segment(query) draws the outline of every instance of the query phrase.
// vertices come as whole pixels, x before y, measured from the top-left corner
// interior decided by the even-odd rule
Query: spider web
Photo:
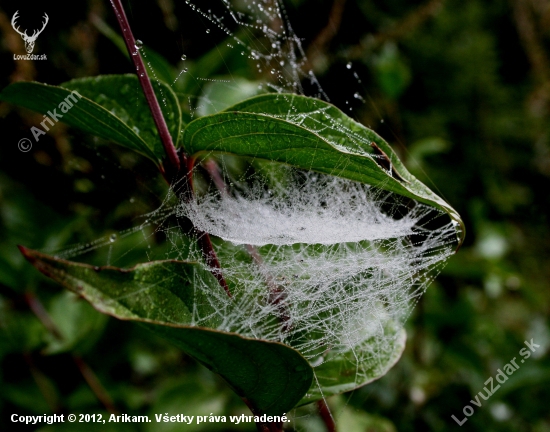
[[[194,170],[196,196],[189,201],[171,193],[160,208],[144,217],[144,222],[132,229],[66,250],[61,256],[73,256],[101,246],[110,246],[126,236],[141,232],[146,239],[153,234],[149,228],[164,233],[170,244],[169,258],[202,260],[200,250],[182,240],[188,219],[199,230],[213,235],[223,274],[231,287],[233,298],[211,292],[206,283],[196,282],[195,290],[208,290],[207,296],[217,314],[218,330],[238,333],[244,336],[285,343],[297,349],[315,368],[317,384],[322,378],[323,369],[344,360],[353,368],[352,380],[359,386],[385,373],[399,357],[403,344],[403,325],[420,297],[454,251],[457,235],[456,227],[445,213],[410,199],[404,199],[382,189],[327,175],[305,171],[253,158],[243,159],[213,154]],[[330,100],[312,71],[306,68],[308,64],[300,39],[291,28],[283,2],[242,0],[235,5],[223,0],[223,11],[201,10],[201,4],[185,0],[189,8],[209,23],[206,33],[217,31],[228,35],[227,47],[250,59],[258,72],[269,71],[270,78],[258,86],[258,92],[297,93]],[[347,135],[349,147],[365,149],[365,142],[329,117],[319,124],[317,112],[295,115],[290,109],[284,120],[304,127],[304,119],[314,120],[315,128],[327,128]],[[217,109],[222,102],[204,94],[190,107],[198,114],[205,105]],[[196,82],[225,84],[230,88],[239,86],[239,78],[215,80],[193,75]],[[198,326],[213,319],[197,312],[192,323]],[[324,383],[305,397],[323,397]],[[184,222],[175,225],[166,222],[173,217]],[[183,64],[178,79],[187,72]]]
[[[227,241],[218,248],[225,276],[237,286],[238,293],[233,301],[224,296],[216,300],[216,309],[236,308],[226,318],[223,330],[233,331],[250,336],[286,342],[301,332],[322,335],[313,342],[308,340],[300,350],[309,360],[326,350],[350,349],[385,328],[391,320],[402,324],[438,269],[452,253],[456,238],[456,228],[445,214],[428,206],[409,200],[401,201],[382,189],[331,176],[277,166],[273,172],[285,171],[284,182],[262,174],[246,175],[241,178],[226,177],[227,183],[233,185],[231,192],[212,190],[197,196],[191,202],[181,201],[176,214],[190,219],[195,227]],[[252,258],[247,262],[235,251],[240,248]],[[275,316],[285,324],[269,322],[268,316]],[[255,301],[263,293],[264,301]],[[268,298],[275,291],[277,298]]]

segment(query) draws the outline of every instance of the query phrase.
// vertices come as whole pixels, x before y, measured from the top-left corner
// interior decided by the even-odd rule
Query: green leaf
[[[396,99],[405,91],[411,80],[411,73],[410,69],[402,59],[394,42],[386,42],[383,47],[380,54],[373,59],[373,67],[376,79],[381,90],[391,99]]]
[[[344,353],[333,353],[329,351],[323,359],[323,363],[314,367],[315,379],[310,389],[297,406],[304,405],[326,397],[339,394],[359,388],[385,375],[399,360],[405,347],[406,333],[402,327],[396,326],[392,328],[386,328],[383,337],[384,341],[373,338],[362,345]],[[380,356],[373,356],[369,358],[369,354],[372,350],[382,346],[389,347],[388,351],[383,352]],[[358,364],[357,358],[367,359]],[[393,340],[391,344],[386,341]]]
[[[47,354],[57,354],[63,352],[76,352],[80,353],[87,352],[97,341],[101,337],[104,328],[107,322],[107,316],[100,314],[91,307],[88,303],[79,301],[75,295],[64,290],[62,293],[54,297],[49,305],[48,312],[56,328],[60,333],[61,339],[51,337],[48,345],[44,351]]]
[[[62,116],[62,121],[67,124],[83,131],[117,143],[121,145],[134,150],[158,162],[158,159],[143,140],[126,124],[107,110],[89,99],[83,97],[68,111]],[[67,97],[72,96],[72,92],[67,89],[34,82],[19,82],[6,87],[0,94],[1,100],[45,114],[49,111],[56,115],[53,110],[59,109],[60,104],[64,103]]]
[[[221,77],[219,81],[208,82],[205,86],[199,99],[197,109],[197,115],[201,117],[207,115],[214,114],[255,95],[259,94],[259,82],[251,81],[241,78]]]
[[[185,130],[182,145],[193,158],[199,160],[213,153],[226,153],[287,164],[298,168],[320,172],[376,186],[430,205],[446,212],[457,224],[457,234],[462,242],[465,232],[462,220],[455,210],[426,186],[410,174],[389,145],[372,130],[356,122],[331,104],[320,100],[292,94],[269,94],[254,97],[232,107],[225,112],[197,119],[190,123]]]
[[[152,420],[156,414],[163,413],[181,413],[181,407],[185,406],[186,415],[205,415],[202,413],[211,413],[215,416],[226,415],[227,411],[228,393],[221,391],[215,380],[206,380],[201,374],[197,373],[177,379],[172,378],[163,383],[159,383],[156,388],[154,402],[147,413]],[[182,424],[175,422],[153,422],[145,425],[144,432],[182,432]],[[201,432],[209,430],[219,431],[220,423],[193,423],[185,425],[185,432]]]
[[[60,121],[86,132],[114,142],[145,155],[157,163],[164,158],[164,150],[145,99],[139,85],[137,77],[133,75],[117,75],[79,79],[68,82],[59,87],[33,82],[19,82],[6,87],[0,94],[0,99],[41,113],[52,119],[54,123]],[[161,105],[172,139],[177,143],[181,128],[181,113],[176,96],[166,84],[152,83]],[[45,121],[35,127],[43,130],[48,130],[52,122]]]
[[[0,338],[0,358],[5,354],[13,352],[24,351],[30,352],[43,346],[48,335],[46,329],[36,316],[29,312],[22,312],[16,310],[0,295],[0,331],[2,335]]]
[[[210,369],[223,377],[238,395],[246,399],[256,412],[272,415],[281,415],[295,406],[311,385],[313,374],[308,362],[296,351],[280,343],[245,338],[235,334],[213,330],[222,318],[219,311],[213,309],[204,291],[196,288],[196,284],[205,284],[215,296],[226,294],[210,273],[194,262],[171,261],[159,261],[141,264],[129,270],[111,267],[96,267],[62,260],[21,247],[22,253],[36,268],[49,277],[88,300],[97,310],[120,319],[136,321],[175,344]],[[211,328],[193,326],[198,316],[208,318],[200,323]]]
[[[142,89],[137,76],[132,74],[124,75],[103,75],[96,77],[77,79],[61,84],[62,87],[77,91],[82,95],[100,105],[121,120],[139,136],[146,144],[148,149],[160,160],[164,158],[165,152]],[[174,144],[178,142],[181,131],[181,111],[177,97],[167,84],[151,81]]]
[[[296,331],[292,338],[288,338],[288,344],[300,352],[301,347],[308,347],[307,354],[315,376],[310,388],[297,406],[308,404],[321,399],[353,390],[363,386],[383,376],[397,363],[405,347],[406,333],[401,324],[391,319],[381,320],[376,324],[384,329],[380,333],[364,339],[359,336],[354,343],[352,338],[347,339],[348,345],[334,349],[327,344],[319,344],[319,340],[325,338],[331,327],[330,320],[339,320],[344,321],[345,317],[341,314],[342,306],[335,303],[333,310],[316,302],[317,311],[315,319],[326,323],[326,329],[319,329],[312,325],[305,325],[302,331]],[[213,238],[219,259],[227,268],[238,269],[238,276],[231,272],[226,272],[225,277],[232,293],[238,293],[239,286],[246,284],[245,280],[254,280],[254,275],[236,263],[244,263],[252,260],[244,247],[219,239]],[[291,251],[294,246],[289,246],[285,254],[284,247],[279,247],[277,253],[272,252],[272,244],[257,248],[256,252],[261,261],[267,261],[267,255],[271,263],[276,260],[283,262],[288,269],[287,276],[299,271],[297,267],[292,267],[292,262],[296,260]],[[297,303],[298,308],[294,313],[298,316],[307,316],[311,307],[310,302]],[[320,245],[313,245],[304,252],[302,248],[302,256],[314,257],[316,253],[325,254]],[[298,266],[303,272],[300,276],[309,279],[316,279],[315,271],[307,272],[306,262],[300,262]],[[283,284],[284,276],[279,273],[272,273],[271,277]],[[332,261],[337,259],[338,251],[332,247],[331,252]],[[261,288],[258,291],[258,297],[264,295]],[[364,309],[365,316],[373,313]],[[269,266],[262,269],[269,274]],[[265,292],[269,290],[269,286],[264,285]],[[357,323],[357,330],[359,331],[361,323]],[[281,326],[280,320],[274,325]],[[351,247],[351,243],[346,243],[346,247]],[[266,325],[268,321],[263,321],[261,325]],[[294,330],[300,330],[297,325]]]

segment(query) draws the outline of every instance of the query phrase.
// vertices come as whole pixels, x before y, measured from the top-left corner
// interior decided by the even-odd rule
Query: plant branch
[[[345,57],[350,60],[364,58],[366,52],[371,51],[377,48],[387,41],[396,41],[408,35],[430,18],[436,15],[442,7],[445,0],[429,0],[408,14],[389,29],[373,35],[370,34],[357,45],[349,49]]]
[[[431,0],[421,5],[406,16],[394,26],[388,30],[375,35],[376,41],[379,45],[389,40],[393,40],[400,39],[409,34],[424,23],[430,18],[436,15],[439,10],[441,10],[444,0]]]
[[[93,371],[82,358],[74,354],[73,356],[74,361],[81,373],[87,383],[95,395],[98,399],[105,407],[109,413],[114,414],[119,414],[111,398]]]
[[[527,56],[532,66],[534,74],[541,83],[548,83],[550,76],[550,60],[547,55],[542,38],[542,34],[538,31],[538,27],[528,2],[515,0],[512,3],[515,23],[521,41],[524,47]]]
[[[306,70],[313,68],[313,65],[317,65],[318,58],[322,58],[326,56],[327,49],[331,41],[337,34],[341,24],[346,3],[346,0],[334,0],[330,13],[328,23],[315,38],[309,47],[306,54],[307,64],[304,68]]]
[[[169,163],[170,165],[170,173],[175,174],[179,172],[180,168],[180,161],[159,104],[155,94],[144,63],[141,57],[139,48],[133,35],[124,9],[120,0],[110,0],[119,23],[125,43],[135,67],[138,78],[149,106]]]
[[[80,356],[73,355],[74,360],[82,375],[94,394],[110,413],[117,414],[119,413],[114,404],[110,396],[102,385],[93,371],[84,361]],[[51,334],[59,341],[63,341],[63,336],[49,315],[39,298],[35,296],[32,292],[26,292],[24,297],[27,304],[32,311]],[[50,401],[47,396],[48,395],[46,379],[34,364],[30,355],[25,357],[31,369],[31,372],[37,383],[40,389],[50,404]],[[57,409],[51,408],[55,412]]]
[[[54,413],[60,410],[59,400],[55,391],[49,382],[48,378],[41,372],[35,364],[31,354],[29,353],[24,353],[24,358],[28,365],[32,376],[36,384],[51,410]]]
[[[327,432],[335,432],[337,431],[335,422],[326,402],[323,398],[317,402],[318,410],[321,418],[326,426]]]
[[[256,425],[258,432],[283,432],[283,423],[278,422],[274,422],[268,423],[257,422]],[[243,400],[248,407],[254,416],[259,416],[261,415],[245,397]]]
[[[222,273],[220,264],[212,244],[210,236],[206,233],[195,229],[198,242],[206,262],[206,263],[211,270],[210,271],[213,275],[218,281],[229,297],[232,297],[231,293]]]
[[[192,199],[192,170],[194,161],[181,151],[181,161],[170,134],[143,61],[139,54],[140,50],[133,35],[121,0],[110,0],[118,20],[127,49],[136,69],[137,75],[153,117],[167,156],[168,166],[161,166],[163,176],[170,185],[182,178],[184,179],[184,194],[186,199]],[[221,267],[208,233],[195,230],[196,236],[207,265],[211,268],[211,272],[231,298],[229,288],[222,274]]]
[[[285,300],[284,293],[277,285],[273,277],[269,274],[262,271],[266,280],[266,283],[269,289],[269,302],[277,307],[281,314],[281,321],[283,330],[286,331],[290,329],[289,320],[290,318],[284,300]],[[222,198],[226,198],[230,196],[230,191],[221,174],[218,164],[211,159],[202,164],[214,183],[215,186],[221,194]],[[270,422],[272,423],[256,423],[257,430],[260,432],[282,432],[283,428],[282,423]],[[254,245],[246,244],[245,247],[255,264],[262,270],[263,264],[263,260],[258,250]],[[243,398],[244,401],[254,415],[258,415],[247,399]],[[329,432],[335,432],[335,430],[329,430]]]
[[[283,324],[283,330],[289,330],[289,318],[284,302],[284,292],[281,290],[272,276],[262,271],[266,280],[266,283],[270,291],[269,302],[277,307],[281,313],[281,320]],[[210,159],[204,162],[202,165],[212,180],[215,186],[218,190],[222,198],[228,198],[230,195],[230,191],[221,174],[220,169],[215,160]],[[246,244],[245,247],[251,258],[261,271],[263,268],[263,260],[256,247],[253,245]]]
[[[48,331],[59,341],[63,340],[63,337],[57,327],[40,301],[33,292],[27,291],[24,296],[25,301],[31,310]]]

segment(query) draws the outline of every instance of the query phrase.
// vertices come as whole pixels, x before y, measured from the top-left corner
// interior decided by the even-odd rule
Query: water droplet
[[[141,72],[140,77],[144,77],[145,75],[146,74],[142,73]]]
[[[364,102],[364,100],[362,96],[357,92],[355,93],[354,94],[354,98],[358,99],[359,100]]]
[[[187,57],[186,56],[184,53],[181,57],[181,60],[184,61],[185,61]]]
[[[109,240],[111,243],[115,242],[117,238],[117,234],[111,234],[109,238]]]
[[[385,121],[386,120],[382,119],[381,118],[380,123],[384,123]]]
[[[352,63],[350,62],[349,62],[346,64],[346,68],[349,69],[353,68],[352,67]]]
[[[276,70],[274,69],[272,69],[271,72],[271,74],[276,74]]]
[[[133,197],[131,197],[129,201],[131,202],[129,203],[134,203],[135,202],[135,198]]]
[[[188,68],[183,68],[183,70],[181,71],[185,72],[183,73],[188,72]]]
[[[210,33],[210,29],[206,29],[206,33],[209,34]]]
[[[143,47],[143,42],[141,40],[137,39],[135,42],[135,47],[138,51],[139,50]]]

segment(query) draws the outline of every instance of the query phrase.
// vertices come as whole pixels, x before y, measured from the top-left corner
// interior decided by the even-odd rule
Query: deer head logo
[[[44,13],[44,18],[45,20],[41,29],[39,30],[34,30],[31,36],[27,35],[27,31],[23,32],[19,31],[19,26],[16,27],[16,21],[18,17],[18,12],[17,10],[12,19],[11,24],[15,31],[20,34],[23,39],[25,43],[25,47],[28,54],[31,54],[34,48],[34,45],[37,38],[45,28],[49,20],[48,14]]]

